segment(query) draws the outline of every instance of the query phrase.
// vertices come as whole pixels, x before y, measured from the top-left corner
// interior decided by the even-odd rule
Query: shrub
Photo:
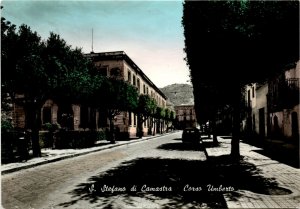
[[[4,133],[2,132],[7,132],[13,130],[13,127],[11,122],[6,120],[1,119],[1,132]]]
[[[99,131],[95,132],[97,133],[97,141],[102,140],[107,140],[108,139],[107,135],[105,131]]]
[[[52,133],[48,131],[40,131],[39,134],[39,139],[40,147],[43,148],[52,148],[53,146],[53,133]]]
[[[44,129],[50,131],[48,132],[53,132],[58,130],[62,127],[57,123],[45,123],[43,126]]]

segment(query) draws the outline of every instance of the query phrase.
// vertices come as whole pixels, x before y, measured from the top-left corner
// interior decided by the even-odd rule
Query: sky
[[[92,51],[92,39],[94,52],[124,51],[136,64],[152,81],[159,88],[175,83],[190,83],[189,71],[185,61],[183,26],[181,25],[182,11],[182,1],[178,0],[158,1],[117,1],[113,0],[107,1],[100,0],[90,1],[65,1],[61,0],[51,1],[42,1],[24,0],[20,1],[10,0],[5,0],[0,3],[4,7],[1,12],[1,16],[18,26],[25,24],[35,31],[45,40],[49,37],[50,31],[58,34],[70,45],[74,48],[77,47],[82,48],[84,53],[88,53]]]

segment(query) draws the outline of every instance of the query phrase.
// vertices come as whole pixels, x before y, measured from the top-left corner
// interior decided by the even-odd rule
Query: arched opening
[[[72,105],[60,105],[58,109],[57,120],[61,127],[69,130],[73,130],[74,128],[74,122],[73,118],[74,118],[73,114],[73,110],[71,106]]]

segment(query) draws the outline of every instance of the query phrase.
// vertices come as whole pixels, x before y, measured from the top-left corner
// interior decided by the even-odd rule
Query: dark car
[[[195,128],[186,128],[183,130],[182,137],[182,141],[185,142],[199,143],[201,141],[201,137],[199,129]]]

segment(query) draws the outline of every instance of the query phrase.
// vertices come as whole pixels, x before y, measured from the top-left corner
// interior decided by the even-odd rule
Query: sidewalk
[[[42,154],[42,157],[36,158],[32,158],[25,162],[18,162],[6,164],[1,165],[1,173],[2,175],[29,168],[53,162],[82,155],[103,150],[128,144],[135,143],[169,134],[173,133],[175,132],[169,132],[171,133],[159,134],[152,136],[143,137],[140,139],[136,138],[127,140],[128,141],[118,141],[117,140],[115,144],[110,144],[110,142],[105,140],[99,141],[96,144],[96,146],[90,148],[76,149],[49,149],[51,148],[43,149],[41,150]]]
[[[300,208],[300,169],[295,168],[271,159],[259,153],[260,148],[241,142],[240,143],[240,151],[242,158],[243,165],[239,165],[241,167],[246,164],[250,165],[248,170],[243,171],[242,175],[235,178],[233,182],[238,181],[243,189],[238,189],[233,193],[225,193],[224,197],[227,203],[228,208]],[[206,151],[209,159],[217,159],[230,154],[231,146],[231,140],[227,137],[218,137],[218,140],[221,146],[215,147],[206,147]],[[255,190],[255,184],[261,184],[269,194],[256,193],[250,190]],[[250,182],[247,182],[248,178]]]

